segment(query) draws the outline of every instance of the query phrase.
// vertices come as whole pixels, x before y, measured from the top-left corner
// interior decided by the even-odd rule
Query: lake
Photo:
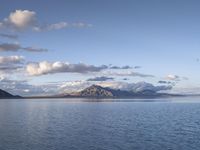
[[[200,146],[200,102],[198,98],[182,98],[176,99],[172,99],[147,102],[134,101],[130,102],[107,102],[82,102],[81,100],[55,99],[26,99],[4,100],[0,100],[0,150],[199,150]]]

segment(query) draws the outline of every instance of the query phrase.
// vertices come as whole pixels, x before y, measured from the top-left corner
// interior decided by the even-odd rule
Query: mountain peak
[[[110,90],[109,92],[109,89],[101,87],[102,86],[95,85],[93,85],[85,89],[80,92],[79,93],[80,96],[87,97],[112,97],[114,96]]]
[[[104,88],[98,85],[92,84],[94,85],[92,85],[87,88]]]

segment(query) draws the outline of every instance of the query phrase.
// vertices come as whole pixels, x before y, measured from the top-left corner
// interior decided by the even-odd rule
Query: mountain
[[[159,97],[170,96],[172,95],[161,93],[157,93],[154,91],[149,90],[145,90],[137,92],[129,91],[125,91],[117,89],[114,89],[103,87],[97,85],[93,85],[79,92],[68,94],[60,97],[72,97],[89,98],[154,98]]]
[[[20,98],[20,96],[15,96],[5,91],[0,89],[0,99],[4,99],[13,98]]]
[[[85,89],[78,93],[77,94],[82,97],[112,97],[115,95],[108,89],[104,88],[100,86],[94,85],[91,86]]]

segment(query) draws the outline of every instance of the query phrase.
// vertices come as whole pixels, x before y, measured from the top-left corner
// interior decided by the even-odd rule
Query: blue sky
[[[0,36],[1,45],[5,43],[20,44],[21,47],[34,47],[47,49],[47,52],[30,52],[26,50],[9,51],[3,48],[0,53],[1,57],[20,56],[24,56],[23,69],[20,67],[20,72],[10,73],[2,71],[2,79],[17,80],[27,80],[26,84],[35,85],[42,84],[46,84],[50,82],[68,82],[85,81],[89,78],[100,76],[114,77],[116,82],[122,82],[122,75],[116,75],[112,72],[134,72],[147,75],[151,75],[155,77],[123,76],[130,79],[124,82],[132,83],[141,82],[147,82],[155,85],[159,85],[158,81],[162,80],[173,83],[172,89],[188,89],[196,92],[200,85],[199,72],[200,64],[198,60],[200,53],[200,22],[199,18],[200,14],[199,6],[200,2],[196,0],[185,1],[183,0],[150,0],[120,0],[116,1],[112,0],[109,1],[105,0],[62,0],[56,1],[38,0],[26,1],[18,0],[12,1],[4,0],[0,0],[0,22],[4,25],[0,31],[1,34],[18,35],[18,39],[11,39]],[[28,73],[26,67],[31,63],[37,63],[47,61],[50,63],[59,62],[75,64],[83,63],[89,65],[97,66],[105,65],[109,66],[110,64],[121,67],[127,65],[133,67],[130,69],[119,69],[115,70],[111,69],[102,70],[98,72],[82,73],[63,71],[49,71],[35,75]],[[18,9],[22,14],[24,10],[34,13],[33,18],[36,19],[19,30],[19,26],[9,19],[9,15],[16,12]],[[61,22],[69,23],[69,26],[65,26],[59,29],[50,29],[50,25],[62,23]],[[32,30],[37,26],[42,31],[36,31]],[[141,68],[135,70],[134,66],[141,66]],[[8,89],[12,92],[16,89]],[[77,25],[79,22],[83,26]],[[172,85],[163,85],[167,87]]]

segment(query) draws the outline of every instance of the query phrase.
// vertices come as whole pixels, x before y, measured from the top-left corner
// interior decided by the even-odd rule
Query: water
[[[80,102],[68,102],[68,100],[61,99],[59,100],[0,100],[0,150],[199,150],[200,144],[200,103],[195,101],[186,102],[180,101],[156,102]]]

